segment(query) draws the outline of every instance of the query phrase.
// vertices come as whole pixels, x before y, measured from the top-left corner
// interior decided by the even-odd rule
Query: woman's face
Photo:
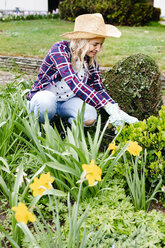
[[[88,57],[92,57],[96,56],[96,55],[101,49],[104,42],[105,38],[93,38],[95,39],[90,39],[89,42],[89,48],[87,52],[86,51],[86,55],[90,56]]]

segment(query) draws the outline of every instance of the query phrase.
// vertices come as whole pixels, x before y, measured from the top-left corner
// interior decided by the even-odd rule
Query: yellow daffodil
[[[136,142],[130,141],[129,142],[129,147],[128,145],[127,151],[131,152],[129,153],[135,156],[138,155],[139,155],[140,151],[142,151],[142,147],[138,145],[139,144],[135,141]]]
[[[95,162],[94,159],[92,159],[90,164],[89,165],[87,164],[83,164],[82,167],[85,172],[86,172],[85,176],[88,181],[88,183],[90,186],[94,186],[95,185],[95,181],[101,181],[101,176],[102,172],[101,168],[96,165],[95,166]]]
[[[116,149],[117,149],[117,145],[116,147],[115,142],[114,142],[110,144],[109,144],[108,148],[111,152],[112,149],[112,154],[114,154]]]
[[[54,178],[50,176],[50,172],[46,173],[48,174],[41,174],[40,178],[39,180],[36,176],[34,179],[34,183],[30,184],[30,187],[33,191],[33,195],[34,197],[38,195],[42,196],[45,190],[53,188],[52,187],[51,183],[54,181]]]
[[[20,203],[19,202],[18,207],[12,207],[12,210],[16,212],[15,215],[16,220],[19,222],[24,222],[26,225],[28,221],[35,222],[36,220],[36,219],[33,213],[28,211],[28,209],[24,203]]]

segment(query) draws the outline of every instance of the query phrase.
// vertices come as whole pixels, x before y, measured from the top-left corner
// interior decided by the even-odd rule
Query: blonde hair
[[[89,46],[89,40],[85,39],[72,39],[70,42],[71,59],[71,62],[74,68],[77,69],[76,66],[76,62],[78,58],[83,64],[85,68],[88,72],[89,67],[93,66],[95,61],[97,62],[97,60],[96,56],[91,58],[90,56],[89,59],[89,64],[87,65],[84,60],[87,50],[88,52]]]

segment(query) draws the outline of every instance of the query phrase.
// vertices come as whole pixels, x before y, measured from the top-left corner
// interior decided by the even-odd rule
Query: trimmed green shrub
[[[160,19],[161,9],[159,8],[154,8],[153,10],[152,21],[159,21]]]
[[[60,2],[59,6],[60,17],[65,20],[74,21],[77,16],[82,14],[89,13],[102,13],[103,16],[106,23],[110,23],[116,25],[129,25],[131,26],[136,25],[136,26],[140,25],[144,25],[151,21],[158,21],[160,17],[160,9],[156,9],[151,5],[146,2],[148,1],[136,0],[127,0],[129,1],[121,0],[99,0],[95,1],[91,0],[65,0]]]
[[[161,90],[160,73],[157,65],[154,60],[150,57],[146,55],[142,54],[136,54],[128,57],[123,60],[119,61],[112,69],[108,71],[103,74],[104,84],[108,92],[115,101],[118,102],[120,107],[126,112],[131,115],[136,116],[140,120],[147,118],[152,115],[157,115],[160,109],[162,104],[161,95]]]
[[[133,8],[131,13],[128,19],[128,25],[133,26],[133,25],[138,26],[142,26],[148,23],[150,21],[148,20],[153,21],[153,20],[157,21],[159,20],[160,12],[158,8],[156,11],[154,7],[153,9],[153,6],[147,3],[137,3],[133,5]],[[159,15],[156,14],[158,14],[159,12]]]

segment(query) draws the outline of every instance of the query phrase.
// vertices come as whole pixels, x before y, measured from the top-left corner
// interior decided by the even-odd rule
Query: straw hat
[[[109,24],[105,24],[102,14],[98,13],[94,13],[96,14],[85,14],[78,16],[75,20],[74,31],[72,32],[68,32],[61,35],[63,37],[69,39],[87,39],[99,37],[114,37],[118,38],[121,36],[121,32],[114,26]]]

